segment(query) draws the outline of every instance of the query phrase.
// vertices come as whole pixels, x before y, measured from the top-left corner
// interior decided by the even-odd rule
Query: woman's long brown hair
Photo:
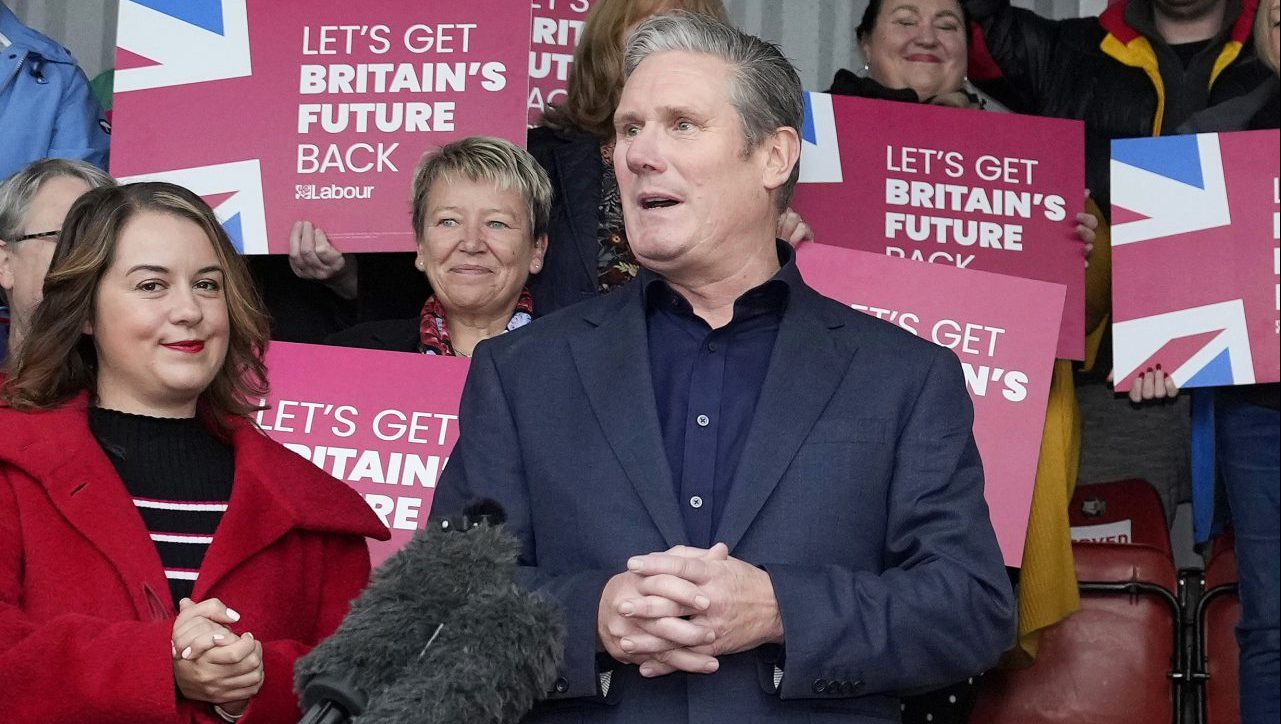
[[[207,204],[191,191],[168,182],[145,182],[89,190],[69,210],[29,332],[11,366],[11,372],[0,393],[6,403],[19,410],[52,409],[85,390],[96,394],[97,357],[92,337],[84,332],[92,325],[97,288],[115,256],[121,230],[130,219],[143,212],[163,213],[192,221],[206,234],[224,271],[224,290],[229,322],[228,352],[219,371],[199,399],[202,413],[218,418],[228,415],[247,415],[260,408],[258,400],[268,392],[264,358],[268,337],[268,320],[245,264]]]

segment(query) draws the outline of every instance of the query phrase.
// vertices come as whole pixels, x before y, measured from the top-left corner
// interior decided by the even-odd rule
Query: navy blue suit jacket
[[[800,286],[792,291],[746,445],[716,535],[736,557],[768,570],[781,610],[786,643],[722,657],[718,673],[643,679],[635,667],[615,663],[607,698],[600,698],[595,633],[599,598],[608,579],[625,568],[628,557],[687,543],[663,446],[651,380],[641,285],[633,284],[610,295],[584,302],[478,346],[462,398],[460,439],[435,494],[434,515],[454,513],[478,496],[501,502],[522,545],[520,572],[526,584],[559,600],[567,616],[566,660],[556,691],[528,718],[540,722],[898,722],[898,693],[956,681],[992,666],[1014,637],[1013,597],[985,503],[981,465],[971,430],[973,410],[954,354]]]

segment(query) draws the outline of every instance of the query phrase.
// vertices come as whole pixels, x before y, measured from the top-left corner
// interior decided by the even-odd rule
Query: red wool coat
[[[27,414],[0,407],[0,691],[4,691],[3,717],[6,721],[79,724],[220,722],[210,704],[186,700],[176,691],[170,642],[176,612],[157,551],[122,481],[90,432],[85,396],[54,410]],[[231,437],[235,455],[235,476],[230,504],[204,560],[193,594],[197,601],[215,596],[242,614],[235,633],[250,632],[263,643],[265,676],[263,687],[247,709],[242,724],[297,721],[300,716],[292,689],[294,661],[335,629],[368,579],[370,565],[365,536],[386,540],[388,531],[355,492],[264,435],[247,421],[236,420]]]

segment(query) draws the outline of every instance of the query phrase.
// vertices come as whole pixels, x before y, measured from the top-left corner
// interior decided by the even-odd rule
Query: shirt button
[[[701,427],[707,427],[710,423],[710,418],[706,415],[698,415],[696,419],[697,424]]]
[[[689,503],[692,508],[697,509],[701,508],[703,505],[703,499],[699,496],[695,495],[690,498]]]
[[[717,351],[717,344],[714,342],[709,342],[707,346],[707,348],[710,352],[714,352]]]

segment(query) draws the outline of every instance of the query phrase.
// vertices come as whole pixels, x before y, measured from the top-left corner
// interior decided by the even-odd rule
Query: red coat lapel
[[[273,441],[247,420],[231,420],[231,442],[235,451],[235,479],[229,506],[203,562],[193,595],[199,600],[207,596],[212,587],[242,563],[295,529],[356,535],[386,540],[390,534],[367,505],[351,505],[356,493],[306,460]]]
[[[44,485],[51,502],[72,526],[99,550],[117,571],[131,595],[140,621],[166,615],[172,610],[167,580],[157,551],[142,520],[117,472],[93,436],[88,425],[87,396],[83,395],[54,410],[23,414],[5,410],[5,417],[24,417],[23,424],[5,425],[5,436],[11,436],[12,445],[5,445],[20,456],[18,464]]]

